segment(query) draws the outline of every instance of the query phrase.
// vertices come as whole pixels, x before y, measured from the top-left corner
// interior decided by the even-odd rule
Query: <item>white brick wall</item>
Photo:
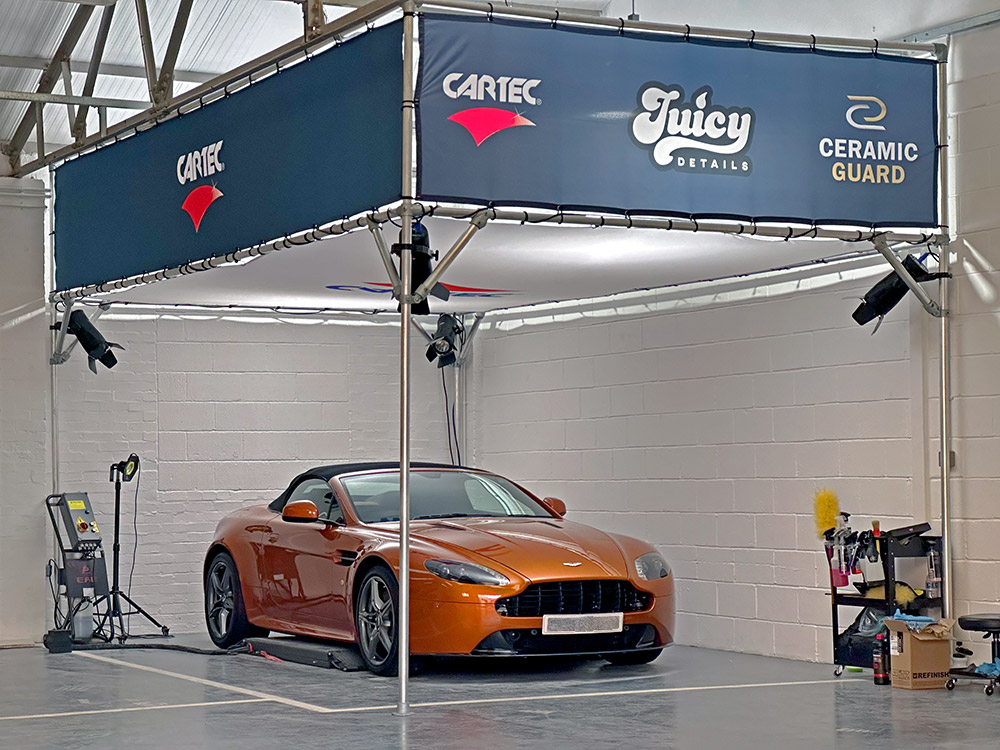
[[[140,542],[132,592],[135,599],[176,632],[203,630],[200,575],[204,552],[220,517],[239,506],[273,499],[295,474],[313,465],[360,459],[391,460],[398,458],[398,326],[232,319],[214,320],[146,316],[135,319],[114,319],[110,313],[98,325],[108,339],[125,345],[117,367],[91,375],[80,352],[58,370],[59,380],[62,490],[88,491],[110,546],[113,512],[113,485],[108,482],[108,466],[135,451],[143,458],[137,520]],[[448,460],[439,373],[427,364],[420,347],[415,347],[413,361],[411,450],[414,460]],[[127,584],[133,545],[132,531],[134,484],[123,487],[123,585]],[[135,632],[150,631],[135,618]]]
[[[678,576],[678,639],[683,643],[811,659],[830,658],[828,574],[812,519],[812,493],[824,485],[837,489],[845,510],[879,516],[887,528],[923,515],[923,485],[910,448],[912,397],[921,395],[911,380],[908,309],[904,304],[873,338],[849,318],[858,298],[884,270],[880,267],[828,287],[784,294],[763,287],[752,301],[716,303],[626,317],[587,315],[570,320],[541,323],[529,317],[484,327],[477,343],[471,407],[475,462],[523,481],[536,490],[566,498],[572,518],[650,541],[663,551]],[[663,303],[676,292],[653,298]]]
[[[955,524],[955,574],[957,614],[984,611],[1000,611],[1000,559],[995,534],[1000,531],[1000,314],[1000,272],[1000,215],[997,210],[1000,193],[1000,63],[995,52],[1000,40],[1000,28],[995,27],[958,36],[951,58],[951,161],[958,236],[953,245],[955,274],[953,346],[954,426],[957,466],[952,489]],[[933,361],[926,376],[933,389],[937,389],[937,361]],[[937,474],[936,450],[930,457],[929,470]],[[935,418],[928,421],[931,436],[939,435]],[[929,405],[929,413],[935,415],[938,407],[936,399]],[[980,658],[988,658],[985,650],[980,650]],[[931,509],[937,517],[937,504]]]
[[[44,194],[40,181],[0,178],[0,257],[4,267],[0,279],[0,644],[32,643],[40,638],[45,628],[44,566],[49,553],[43,500],[49,491],[48,469],[48,407],[47,320],[43,300]]]

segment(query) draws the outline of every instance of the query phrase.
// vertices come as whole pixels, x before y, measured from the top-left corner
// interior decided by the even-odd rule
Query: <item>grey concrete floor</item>
[[[961,686],[954,691],[911,691],[873,686],[870,672],[833,677],[831,666],[676,646],[648,666],[615,668],[600,661],[447,661],[436,663],[410,683],[412,712],[406,719],[395,716],[397,680],[237,656],[205,656],[165,651],[111,651],[50,655],[41,648],[0,650],[0,748],[12,750],[110,748],[241,748],[350,748],[519,749],[542,746],[548,750],[614,748],[839,748],[994,748],[1000,745],[1000,693],[988,699],[978,686]],[[207,639],[187,637],[171,641],[207,647]]]

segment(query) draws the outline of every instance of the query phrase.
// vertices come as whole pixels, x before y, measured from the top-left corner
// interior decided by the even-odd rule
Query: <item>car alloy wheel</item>
[[[216,643],[228,640],[231,632],[235,609],[234,590],[234,571],[228,560],[220,556],[212,565],[206,585],[206,602],[207,618],[211,636]]]
[[[387,571],[375,567],[363,580],[357,600],[357,620],[358,644],[365,662],[371,671],[386,675],[394,673],[397,669],[396,658],[396,642],[397,636],[395,594],[395,582]]]
[[[226,552],[220,551],[212,558],[204,581],[206,621],[211,639],[219,647],[228,648],[251,636],[266,637],[269,632],[265,629],[251,624],[247,618],[238,571],[232,557]]]

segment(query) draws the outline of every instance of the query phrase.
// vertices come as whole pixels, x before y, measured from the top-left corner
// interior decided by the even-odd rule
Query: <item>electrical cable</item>
[[[57,590],[53,580],[54,571],[58,569],[58,563],[51,557],[46,565],[46,575],[53,598],[53,624],[56,629],[62,629],[61,624],[65,626],[65,621],[62,621],[62,613]]]
[[[150,643],[90,643],[88,644],[74,644],[72,648],[75,651],[136,649],[177,651],[202,655],[236,655],[248,652],[246,646],[235,646],[229,649],[206,649],[176,644]]]
[[[129,600],[131,600],[131,588],[136,561],[138,541],[137,516],[139,484],[140,484],[142,467],[140,462],[136,472],[133,517],[133,528],[134,540],[132,560],[126,595]],[[126,614],[127,630],[126,637],[131,635],[130,628],[132,611]]]
[[[450,416],[448,395],[444,368],[440,368],[442,386],[444,397],[444,409],[446,421],[446,431],[448,439],[449,457],[452,464],[455,465],[455,455],[453,450],[452,439],[451,421]]]

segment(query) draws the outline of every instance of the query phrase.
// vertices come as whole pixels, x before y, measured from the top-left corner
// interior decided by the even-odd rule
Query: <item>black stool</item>
[[[993,662],[1000,658],[1000,614],[985,613],[958,617],[958,625],[964,630],[971,632],[985,632],[984,638],[992,638],[991,651]],[[946,687],[950,690],[955,688],[957,678],[983,681],[987,683],[984,688],[985,695],[992,695],[995,689],[998,678],[976,673],[970,669],[952,669]]]

